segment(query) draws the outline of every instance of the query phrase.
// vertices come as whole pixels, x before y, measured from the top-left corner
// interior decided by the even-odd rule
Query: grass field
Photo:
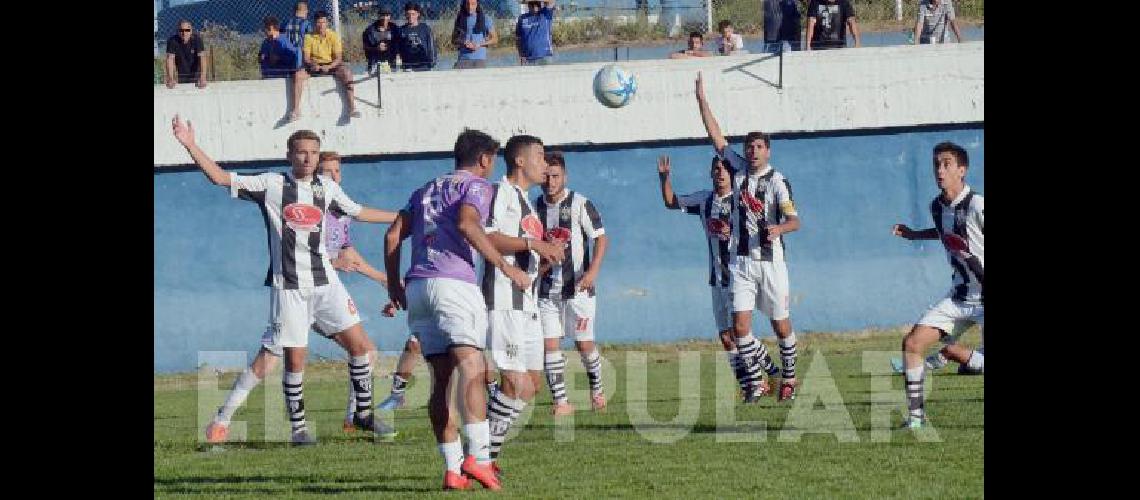
[[[595,414],[586,402],[589,388],[576,355],[567,353],[571,400],[579,410],[570,421],[550,417],[550,393],[544,386],[535,404],[520,417],[527,427],[507,442],[499,462],[505,473],[503,494],[531,497],[593,497],[914,498],[980,498],[984,488],[984,376],[957,376],[954,363],[928,378],[927,412],[934,431],[921,434],[896,429],[904,407],[901,376],[890,375],[886,359],[896,355],[902,330],[837,335],[800,333],[797,372],[802,383],[796,402],[780,404],[769,396],[753,406],[735,402],[735,383],[717,344],[702,341],[659,345],[609,345],[601,348],[612,369],[603,373],[611,399],[607,412]],[[154,376],[154,497],[346,496],[352,497],[489,494],[485,491],[441,493],[442,463],[430,431],[425,405],[428,380],[421,362],[408,396],[411,408],[389,413],[401,435],[392,442],[374,442],[369,436],[341,431],[348,377],[343,363],[319,363],[306,369],[306,412],[321,444],[295,450],[286,443],[265,441],[266,429],[286,428],[278,371],[253,393],[233,421],[247,421],[247,441],[213,448],[200,443],[202,429],[234,380],[234,372],[217,377],[211,369],[200,372],[210,390],[198,392],[198,373]],[[376,373],[376,400],[387,396],[392,359],[385,359]],[[976,329],[965,336],[966,345],[977,345]],[[768,349],[777,354],[774,339],[768,338]]]

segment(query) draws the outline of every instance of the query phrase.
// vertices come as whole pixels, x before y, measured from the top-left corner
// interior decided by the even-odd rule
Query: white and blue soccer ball
[[[596,73],[593,83],[594,95],[601,104],[613,108],[620,108],[630,103],[637,91],[637,84],[634,75],[622,68],[613,64],[607,64]]]

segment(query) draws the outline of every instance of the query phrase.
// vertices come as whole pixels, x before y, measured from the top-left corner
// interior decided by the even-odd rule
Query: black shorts
[[[182,84],[189,83],[197,83],[199,79],[199,74],[195,73],[187,74],[179,73],[177,76],[178,83]]]
[[[311,76],[335,76],[341,69],[341,65],[328,70],[320,71],[316,70],[312,65],[305,67],[307,73]]]

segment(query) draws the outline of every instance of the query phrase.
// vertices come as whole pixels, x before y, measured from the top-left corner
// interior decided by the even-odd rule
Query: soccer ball
[[[633,98],[637,91],[637,85],[635,77],[627,71],[613,64],[607,64],[596,73],[593,83],[594,95],[599,102],[607,107],[618,108],[627,105]]]

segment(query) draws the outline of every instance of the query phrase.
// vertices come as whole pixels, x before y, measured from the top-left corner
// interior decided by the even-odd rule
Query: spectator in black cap
[[[431,29],[427,24],[419,22],[422,14],[422,9],[416,2],[408,2],[404,8],[407,23],[398,29],[397,46],[403,69],[407,71],[425,71],[430,70],[436,65],[436,50]]]
[[[397,27],[391,20],[392,16],[392,9],[383,5],[379,9],[379,19],[368,26],[362,34],[364,51],[367,59],[367,73],[371,74],[376,69],[380,62],[385,62],[391,70],[396,68],[397,45],[396,41]]]

